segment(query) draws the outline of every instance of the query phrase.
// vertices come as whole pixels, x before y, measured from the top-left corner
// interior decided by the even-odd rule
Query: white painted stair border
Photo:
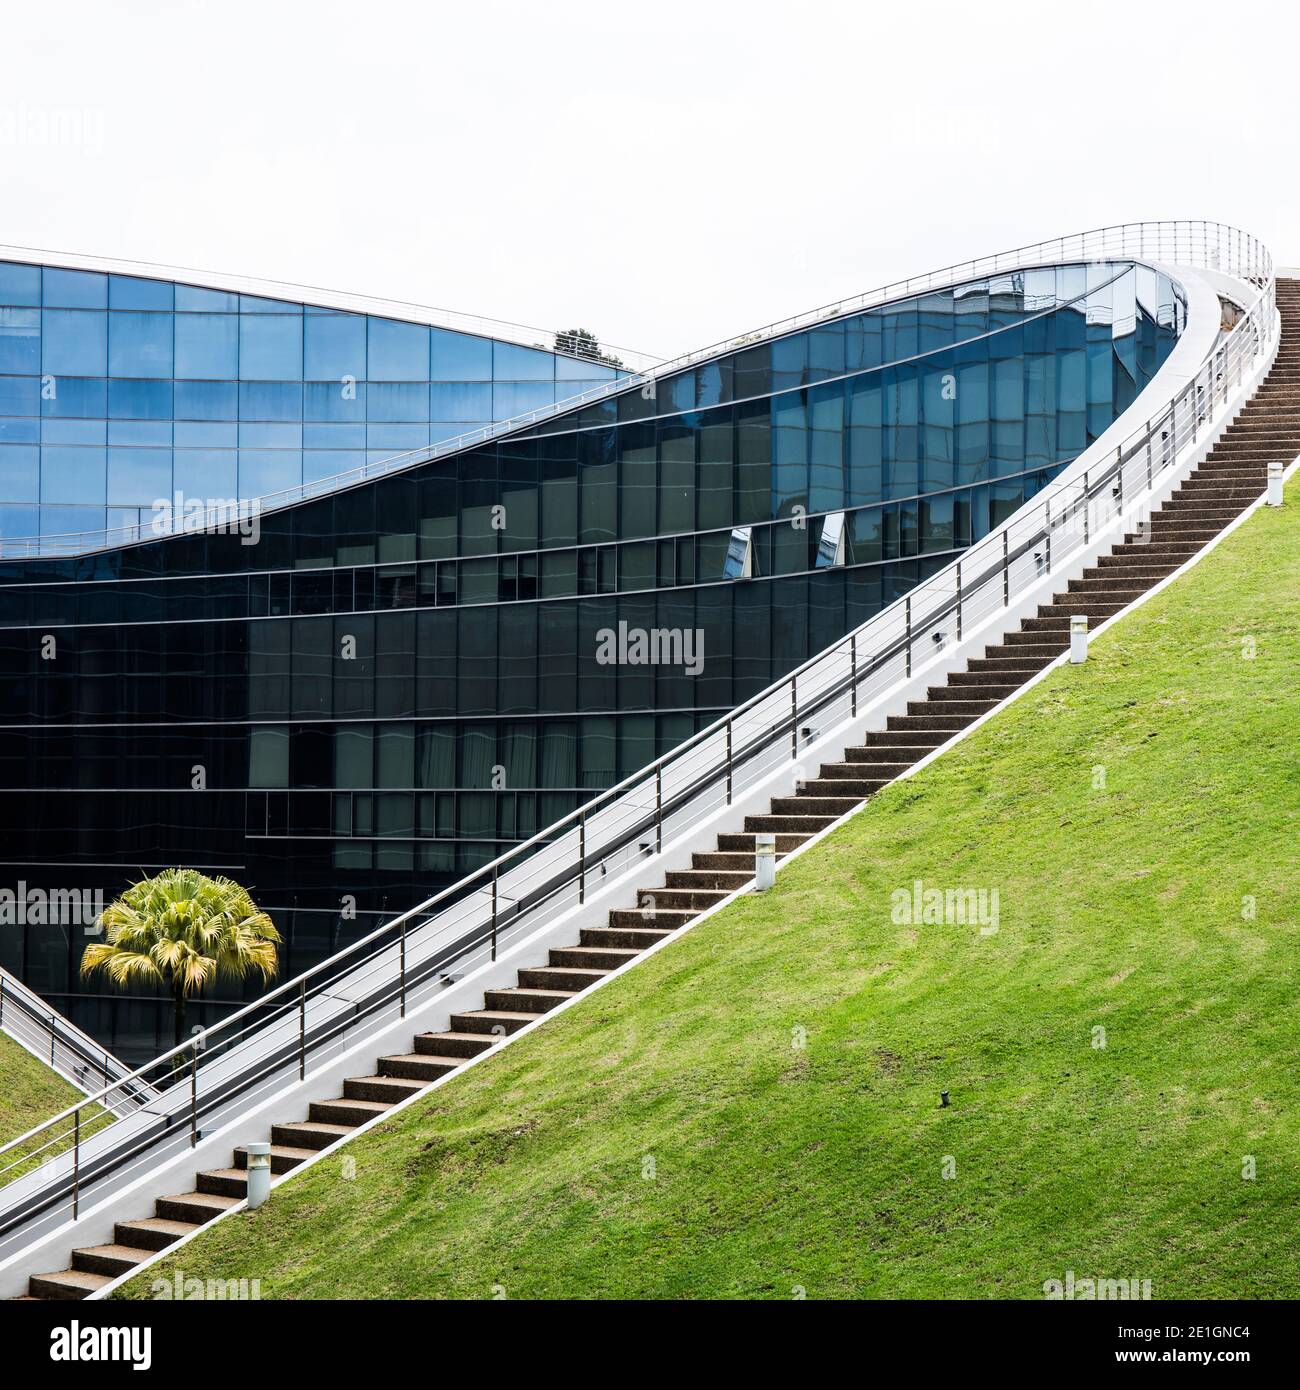
[[[755,785],[722,812],[697,825],[692,836],[638,862],[636,868],[591,895],[587,902],[501,955],[495,965],[472,972],[441,997],[337,1058],[321,1076],[309,1077],[167,1163],[147,1179],[111,1197],[80,1219],[73,1244],[70,1222],[0,1267],[0,1296],[12,1295],[13,1277],[21,1276],[23,1293],[28,1275],[68,1266],[72,1248],[111,1242],[115,1222],[153,1215],[153,1199],[186,1188],[168,1187],[163,1174],[191,1177],[203,1168],[228,1166],[229,1158],[207,1162],[259,1136],[273,1121],[261,1115],[275,1109],[274,1123],[286,1122],[283,1106],[292,1096],[302,1110],[306,1099],[331,1099],[348,1075],[371,1074],[378,1057],[398,1050],[396,1039],[445,1028],[421,1023],[421,1017],[469,1010],[468,1002],[443,1003],[465,985],[471,995],[502,986],[501,979],[483,982],[489,972],[513,984],[516,970],[544,962],[557,937],[571,944],[583,925],[603,924],[613,898],[623,898],[656,872],[689,865],[691,852],[718,832],[717,820],[743,824],[744,815],[762,813],[772,796],[794,792],[799,765],[791,764]],[[806,762],[837,761],[845,748],[862,744],[864,734],[884,725],[887,714],[903,712],[911,701],[1007,633],[1119,542],[1130,526],[1160,506],[1204,460],[1271,367],[1281,335],[1275,334],[1270,352],[1243,385],[1240,395],[1217,413],[1199,438],[1151,491],[1141,496],[1066,566],[1046,576],[1008,608],[1004,608],[886,692],[856,718],[844,722],[804,750]],[[753,890],[752,879],[592,985],[376,1117],[272,1181],[272,1189],[321,1162],[335,1157],[346,1144],[427,1099],[435,1090],[575,1006]],[[1265,504],[1264,492],[1189,560],[1089,633],[1089,640],[1108,630],[1191,569]],[[1068,649],[1003,700],[901,773],[895,782],[910,778],[983,726],[1069,660]],[[103,1300],[223,1220],[247,1211],[242,1201],[89,1296]],[[869,808],[874,797],[856,806],[778,861],[778,872]],[[1299,457],[1284,470],[1288,481],[1300,466]],[[67,1250],[61,1266],[52,1248],[57,1245]],[[147,1184],[147,1211],[140,1205]],[[132,1215],[121,1208],[134,1203]]]

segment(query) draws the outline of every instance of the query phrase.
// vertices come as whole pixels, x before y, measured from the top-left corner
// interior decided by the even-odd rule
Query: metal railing
[[[105,1087],[122,1086],[121,1094],[115,1094],[112,1107],[115,1114],[127,1115],[155,1094],[152,1088],[134,1087],[125,1082],[132,1072],[128,1066],[48,1004],[24,983],[0,967],[0,1031],[38,1058],[75,1087],[91,1095]]]
[[[628,374],[547,406],[480,427],[434,445],[393,455],[320,480],[301,484],[246,501],[259,515],[359,485],[381,476],[445,457],[634,389],[645,391],[660,380],[714,358],[838,318],[970,280],[1029,267],[1075,261],[1104,260],[1117,255],[1222,268],[1231,263],[1237,276],[1258,281],[1268,253],[1254,237],[1219,223],[1201,221],[1120,224],[1047,241],[965,262],[890,284],[773,323]],[[0,559],[80,553],[158,540],[181,531],[154,533],[142,524],[113,529],[0,539]],[[219,510],[191,530],[228,525],[230,518]]]
[[[0,261],[144,278],[345,312],[396,319],[555,352],[554,341],[565,332],[398,299],[368,296],[316,286],[196,268],[22,246],[0,245]],[[610,351],[623,357],[635,371],[664,360],[659,356],[612,344],[601,344]],[[558,355],[585,361],[575,353],[559,351]]]
[[[0,1181],[60,1135],[73,1146],[11,1182],[0,1205],[0,1258],[29,1238],[33,1224],[75,1217],[85,1194],[132,1182],[227,1121],[325,1065],[365,1035],[404,1017],[439,994],[453,968],[457,979],[586,901],[593,889],[633,868],[646,854],[688,837],[698,825],[797,760],[814,731],[854,717],[928,664],[950,639],[958,640],[1072,563],[1107,534],[1117,534],[1218,410],[1235,398],[1275,336],[1274,284],[1268,255],[1255,240],[1228,228],[1204,245],[1205,262],[1254,282],[1259,289],[1247,311],[1157,414],[1118,447],[1092,462],[1078,480],[1059,479],[991,533],[851,633],[677,747],[522,844],[88,1100],[108,1106],[120,1084],[156,1084],[160,1100],[86,1140],[79,1133],[84,1105],[73,1106],[0,1149]],[[1065,258],[1080,254],[1074,239],[1061,239]],[[1141,227],[1142,240],[1157,236],[1159,225]]]

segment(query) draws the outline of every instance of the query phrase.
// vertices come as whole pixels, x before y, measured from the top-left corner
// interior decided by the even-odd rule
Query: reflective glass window
[[[42,315],[42,372],[54,375],[105,376],[107,362],[107,314],[103,312],[57,309],[45,309]]]
[[[371,381],[425,381],[429,379],[430,330],[425,326],[372,317],[368,320],[369,334],[367,377]]]
[[[48,308],[72,308],[103,309],[107,307],[107,275],[97,273],[46,267],[43,271],[43,305]]]
[[[140,312],[114,312],[109,314],[109,375],[126,377],[171,377],[173,370],[173,316],[168,313]]]
[[[239,318],[228,314],[189,313],[175,315],[175,374],[182,378],[221,380],[233,379],[239,376]]]
[[[302,372],[302,342],[303,320],[301,314],[240,314],[239,319],[239,375],[242,380],[299,380]]]

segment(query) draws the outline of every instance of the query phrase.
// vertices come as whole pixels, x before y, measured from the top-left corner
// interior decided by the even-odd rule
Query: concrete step
[[[865,772],[864,767],[882,765],[847,761],[820,765],[818,778],[810,786],[820,783],[832,788],[842,782],[864,785],[871,789],[866,794],[872,794],[887,785],[908,763],[884,764],[887,769],[881,776]]]
[[[270,1149],[271,1170],[273,1174],[280,1175],[290,1171],[313,1155],[314,1150],[301,1146],[272,1145]],[[237,1147],[233,1153],[234,1167],[246,1170],[248,1164],[248,1154],[245,1147]]]
[[[155,1217],[115,1223],[114,1238],[116,1243],[132,1247],[153,1251],[161,1250],[198,1228],[196,1223]]]
[[[951,693],[950,699],[933,697],[925,700],[909,701],[907,707],[907,716],[938,716],[947,715],[976,717],[995,707],[1000,701],[992,695],[979,699],[962,699],[957,692],[964,689],[974,692],[978,687],[957,687]]]
[[[886,723],[888,732],[906,732],[913,735],[922,733],[935,734],[949,734],[965,727],[975,719],[976,715],[938,714],[930,715],[916,714],[888,715]]]
[[[580,929],[581,945],[599,947],[618,947],[641,952],[671,934],[668,930],[641,928],[624,928],[597,927]],[[742,880],[737,886],[741,886],[745,880],[743,874],[731,875]]]
[[[751,870],[753,869],[756,840],[754,831],[720,833],[717,838],[718,850],[728,858],[739,855],[746,859]],[[778,860],[793,851],[810,838],[806,832],[784,832],[777,834],[775,847]],[[712,867],[736,867],[733,865],[715,865]]]
[[[867,778],[859,775],[858,777],[841,776],[815,779],[806,784],[802,794],[806,797],[820,801],[824,798],[850,798],[857,802],[863,801],[875,794],[892,779]],[[859,772],[862,765],[858,765]]]
[[[1023,630],[1006,634],[1003,640],[1007,649],[1018,652],[1022,649],[1031,649],[1037,657],[1046,654],[1053,658],[1068,647],[1068,640],[1055,640],[1033,632]]]
[[[448,1023],[456,1033],[485,1035],[493,1041],[499,1037],[513,1034],[536,1020],[546,1010],[508,1010],[486,1008],[482,1010],[452,1014]],[[418,1051],[420,1044],[418,1035],[414,1043]]]
[[[742,886],[753,875],[738,871],[693,869],[669,871],[666,875],[666,885],[671,888],[733,891]]]
[[[549,953],[549,962],[551,966],[564,969],[594,969],[603,973],[611,971],[635,959],[639,953],[636,949],[587,947],[579,945],[561,948],[552,948]]]
[[[771,814],[745,817],[745,830],[757,833],[800,833],[811,836],[833,823],[837,816],[833,814],[827,815],[810,814],[796,815]]]
[[[653,908],[614,909],[609,912],[607,925],[616,928],[629,927],[674,930],[693,919],[699,913],[689,909],[683,910],[666,907]]]
[[[344,1100],[350,1102],[378,1103],[385,1106],[396,1104],[421,1090],[428,1084],[426,1080],[390,1075],[369,1075],[344,1079]]]
[[[351,1124],[306,1121],[274,1124],[272,1128],[272,1142],[287,1147],[301,1147],[316,1151],[326,1148],[350,1132],[355,1126]]]
[[[467,1056],[451,1055],[441,1055],[416,1051],[406,1054],[392,1054],[380,1058],[378,1063],[382,1077],[400,1079],[414,1084],[416,1090],[424,1089],[427,1085],[456,1070],[468,1060]],[[491,1046],[491,1039],[485,1039],[487,1046]]]
[[[524,968],[518,972],[519,986],[525,989],[539,989],[559,991],[579,992],[595,984],[609,974],[608,970],[545,966]]]
[[[928,730],[911,725],[901,729],[891,726],[883,731],[870,731],[866,734],[863,748],[868,750],[888,746],[913,748],[924,747],[927,753],[936,746],[947,741],[949,734],[942,730]]]
[[[156,1199],[155,1207],[156,1215],[165,1219],[200,1224],[205,1224],[229,1209],[240,1204],[242,1197],[194,1191]]]
[[[450,1030],[416,1035],[414,1042],[414,1050],[417,1055],[442,1059],[472,1057],[486,1050],[494,1044],[496,1037],[479,1030],[461,1028],[454,1026]]]
[[[72,1256],[72,1271],[102,1274],[112,1279],[128,1272],[143,1261],[151,1257],[154,1252],[149,1249],[112,1243],[97,1246],[74,1249]]]
[[[112,1276],[84,1271],[66,1270],[31,1276],[29,1280],[29,1292],[34,1298],[56,1300],[81,1300],[110,1282]]]
[[[869,763],[873,765],[896,768],[900,771],[928,754],[934,745],[930,743],[918,743],[914,745],[900,744],[862,745],[849,747],[843,751],[847,763]]]
[[[948,685],[943,687],[928,687],[931,694],[938,692],[937,697],[943,699],[943,692],[960,689],[986,690],[990,692],[989,698],[1003,698],[1015,688],[1018,682],[1009,682],[1006,676],[995,670],[977,668],[952,673],[948,678]]]
[[[719,889],[678,889],[665,887],[637,890],[637,907],[689,911],[697,914],[725,898],[728,891]]]
[[[314,1101],[309,1104],[309,1120],[356,1127],[382,1114],[391,1108],[391,1102],[375,1101],[343,1097],[330,1100]]]
[[[832,795],[821,795],[801,793],[791,797],[773,798],[771,814],[778,817],[791,816],[815,816],[835,819],[856,807],[864,799],[853,794],[844,787]]]
[[[489,1010],[511,1013],[524,1012],[541,1015],[556,1007],[578,991],[570,989],[502,988],[485,991],[485,1004]]]
[[[208,1170],[197,1173],[195,1181],[197,1192],[206,1195],[217,1195],[243,1199],[247,1193],[247,1173],[245,1169],[231,1168]]]

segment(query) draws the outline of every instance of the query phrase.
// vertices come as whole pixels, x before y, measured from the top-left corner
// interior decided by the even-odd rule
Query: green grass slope
[[[8,1037],[0,1033],[0,1145],[10,1141],[73,1103],[81,1093]],[[0,1168],[9,1160],[0,1159]]]
[[[175,1257],[188,1276],[261,1278],[263,1297],[718,1297],[1043,1297],[1044,1281],[1065,1276],[1150,1279],[1153,1297],[1296,1296],[1300,1287],[1293,1215],[1300,1200],[1300,939],[1295,846],[1300,835],[1297,674],[1300,669],[1300,491],[1291,487],[1286,510],[1259,514],[1181,581],[1097,643],[1086,666],[1061,670],[931,768],[884,793],[851,824],[780,874],[775,892],[735,904],[603,991],[277,1192],[261,1212],[228,1220]],[[999,930],[894,921],[892,894],[913,884],[999,892]],[[129,1290],[147,1298],[152,1271]]]

